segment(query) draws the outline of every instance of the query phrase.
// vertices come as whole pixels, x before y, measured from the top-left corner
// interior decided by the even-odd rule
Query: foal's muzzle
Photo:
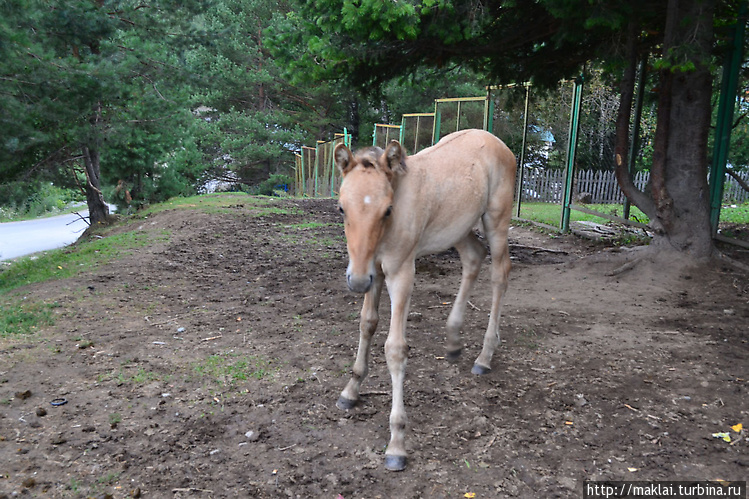
[[[347,284],[350,290],[354,292],[361,293],[366,293],[371,287],[375,278],[372,273],[360,276],[347,273]]]

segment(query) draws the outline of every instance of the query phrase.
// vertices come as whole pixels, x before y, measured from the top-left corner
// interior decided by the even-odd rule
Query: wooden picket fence
[[[749,193],[745,190],[742,187],[736,179],[727,174],[724,189],[723,202],[727,204],[730,203],[741,203],[749,201]],[[745,183],[749,183],[749,172],[742,172],[739,176],[743,181]]]
[[[573,199],[589,204],[619,204],[624,203],[625,197],[618,185],[613,171],[576,170],[573,185]],[[544,171],[526,171],[523,176],[522,201],[538,202],[561,203],[564,187],[564,170],[546,170]],[[727,176],[724,188],[724,203],[741,203],[749,200],[749,195],[734,178]],[[637,172],[632,180],[641,191],[645,189],[649,179],[649,172]],[[749,173],[745,173],[741,176],[745,181],[749,181]]]

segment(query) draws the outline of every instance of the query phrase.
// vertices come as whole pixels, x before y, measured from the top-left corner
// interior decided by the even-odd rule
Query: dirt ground
[[[445,361],[445,323],[460,280],[460,263],[455,251],[420,259],[408,328],[410,351],[406,384],[409,460],[406,472],[387,472],[382,465],[389,435],[390,381],[383,353],[390,305],[385,295],[361,405],[345,413],[334,405],[347,380],[357,346],[360,296],[347,291],[344,278],[347,258],[342,226],[332,200],[264,200],[249,198],[221,210],[179,209],[133,218],[108,232],[143,231],[152,235],[152,244],[74,278],[27,286],[17,292],[27,299],[57,304],[54,324],[29,337],[0,339],[0,497],[399,498],[582,497],[583,480],[745,480],[749,474],[749,432],[734,425],[749,427],[749,277],[728,263],[664,273],[664,267],[646,263],[612,276],[631,256],[631,251],[570,236],[550,235],[527,225],[510,229],[513,272],[503,307],[502,340],[490,374],[476,377],[469,372],[478,354],[490,303],[488,265],[477,283],[466,318],[464,355],[456,365]],[[728,248],[733,258],[749,264],[749,252]],[[732,442],[712,436],[723,431]]]

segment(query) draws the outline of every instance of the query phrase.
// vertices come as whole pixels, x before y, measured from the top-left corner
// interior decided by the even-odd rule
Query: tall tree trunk
[[[659,96],[651,178],[651,189],[649,193],[643,192],[635,187],[627,169],[629,126],[637,58],[636,47],[638,29],[634,20],[629,27],[626,51],[628,62],[622,78],[620,107],[617,119],[617,137],[615,145],[615,158],[617,179],[625,195],[649,217],[655,233],[652,246],[658,251],[675,251],[696,258],[703,258],[711,255],[714,249],[709,218],[709,192],[707,182],[707,139],[710,125],[711,97],[710,53],[713,34],[712,24],[714,0],[669,0],[663,47],[664,68],[660,75]]]
[[[92,144],[83,145],[82,149],[87,180],[85,189],[89,214],[89,220],[92,227],[97,224],[106,222],[109,211],[108,205],[105,203],[103,194],[101,190],[100,155],[98,142],[95,138]],[[100,101],[93,106],[92,114],[89,120],[91,125],[94,137],[98,137],[99,129],[101,125],[102,115],[102,105]],[[88,44],[92,54],[100,55],[100,40],[96,38]],[[95,0],[95,3],[98,8],[103,8],[104,4],[104,0]]]
[[[655,138],[652,176],[653,200],[656,206],[657,216],[666,231],[653,241],[657,249],[669,249],[698,258],[709,257],[714,249],[709,218],[709,193],[707,181],[707,138],[709,133],[711,105],[710,101],[712,84],[709,66],[713,29],[714,0],[669,0],[664,47],[664,59],[672,66],[663,72],[656,137]]]
[[[87,180],[85,189],[90,222],[91,226],[105,222],[109,213],[109,209],[104,200],[103,194],[101,190],[100,173],[100,164],[99,153],[97,149],[84,146],[82,149]]]
[[[629,150],[629,131],[638,57],[637,49],[639,26],[633,19],[628,26],[626,49],[627,66],[625,68],[620,84],[620,103],[616,121],[616,138],[614,147],[615,161],[615,174],[622,191],[632,203],[643,211],[652,221],[656,222],[651,224],[655,230],[660,232],[662,228],[657,222],[655,206],[650,196],[646,194],[635,186],[628,168],[629,164],[628,158]]]

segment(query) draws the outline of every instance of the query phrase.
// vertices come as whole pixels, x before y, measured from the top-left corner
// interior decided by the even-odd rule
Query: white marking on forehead
[[[367,195],[368,196],[365,196],[363,200],[364,204],[371,204],[371,197]]]

